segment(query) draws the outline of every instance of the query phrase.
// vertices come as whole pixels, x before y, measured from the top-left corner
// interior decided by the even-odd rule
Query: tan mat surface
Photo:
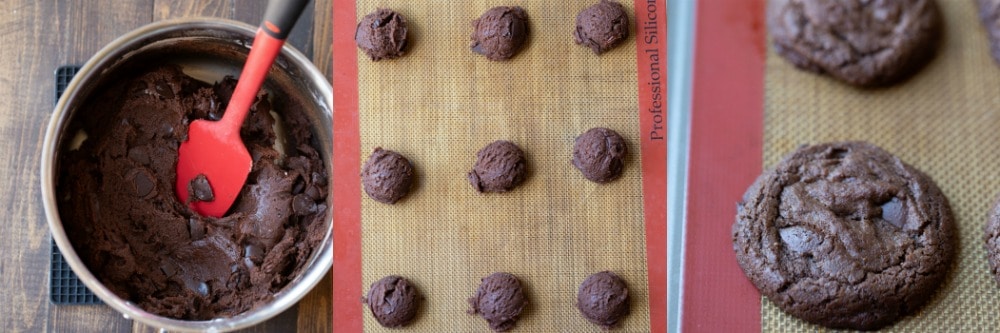
[[[890,332],[996,332],[1000,327],[1000,291],[990,276],[986,261],[982,230],[988,210],[1000,190],[1000,71],[989,56],[988,42],[976,16],[974,1],[937,0],[944,13],[946,36],[936,59],[910,80],[886,89],[872,90],[855,89],[825,77],[799,71],[770,50],[766,62],[764,167],[775,165],[783,155],[800,145],[839,140],[867,140],[882,147],[931,176],[949,199],[956,216],[960,241],[957,262],[949,278],[929,304],[916,315],[909,317],[884,330]],[[762,320],[763,331],[814,332],[827,330],[807,324],[783,313],[763,297]]]
[[[392,206],[362,198],[362,262],[364,290],[384,275],[397,274],[411,278],[426,297],[422,313],[407,332],[488,332],[485,320],[466,314],[468,302],[483,276],[499,270],[517,274],[527,286],[530,303],[515,332],[600,332],[600,328],[585,321],[575,307],[576,288],[589,274],[604,270],[616,271],[626,279],[632,292],[632,311],[619,332],[649,332],[647,277],[641,195],[635,37],[600,58],[571,41],[577,12],[596,1],[441,1],[374,0],[358,2],[358,19],[380,6],[395,9],[408,19],[412,44],[405,58],[374,63],[358,52],[362,163],[376,146],[401,152],[414,163],[418,180],[409,197]],[[510,62],[492,62],[469,51],[470,22],[491,7],[499,4],[524,6],[529,16],[531,34],[526,48]],[[574,137],[596,125],[618,130],[628,141],[630,155],[623,178],[605,186],[586,181],[570,163]],[[465,179],[478,149],[497,139],[512,140],[528,153],[529,178],[522,186],[506,194],[477,194]],[[387,331],[377,324],[366,309],[365,331]],[[631,3],[624,3],[631,14]]]

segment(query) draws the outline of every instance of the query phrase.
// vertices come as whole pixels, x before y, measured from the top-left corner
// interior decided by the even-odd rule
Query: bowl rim
[[[217,332],[234,330],[251,326],[271,318],[295,304],[312,289],[331,270],[333,259],[332,248],[333,236],[330,228],[314,254],[311,264],[268,303],[232,317],[200,321],[179,320],[152,314],[119,297],[98,281],[82,261],[71,245],[59,215],[55,188],[57,143],[68,120],[70,101],[88,97],[80,92],[85,80],[102,75],[98,70],[113,64],[130,53],[134,46],[147,44],[151,38],[187,29],[216,30],[245,35],[249,40],[253,39],[256,28],[246,23],[226,19],[209,17],[189,17],[154,22],[130,31],[107,44],[84,64],[59,99],[46,127],[42,149],[40,173],[42,200],[48,226],[53,239],[74,273],[104,302],[128,318],[133,318],[147,325],[174,331],[202,331]],[[319,92],[329,108],[327,117],[332,121],[332,87],[324,75],[300,52],[287,44],[282,47],[281,55],[300,70],[302,75],[310,84],[319,86]],[[332,227],[331,206],[326,213]],[[331,153],[326,159],[332,159]]]

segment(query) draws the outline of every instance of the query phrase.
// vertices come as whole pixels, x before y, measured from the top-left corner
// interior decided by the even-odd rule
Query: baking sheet
[[[959,235],[957,261],[950,276],[930,302],[917,313],[883,330],[889,332],[947,332],[996,331],[1000,324],[1000,293],[989,272],[984,248],[983,229],[987,213],[1000,191],[1000,87],[1000,70],[990,57],[988,41],[978,19],[975,1],[938,0],[943,13],[945,32],[942,46],[936,58],[910,80],[882,89],[857,89],[831,79],[798,70],[775,53],[769,42],[765,76],[764,168],[772,166],[784,155],[800,145],[839,140],[867,140],[880,146],[932,177],[948,197],[955,215]],[[829,331],[821,327],[809,325],[784,313],[762,296],[762,331],[808,332]]]
[[[489,328],[482,318],[466,314],[468,303],[482,277],[499,270],[517,274],[526,286],[530,304],[517,325],[519,332],[599,332],[603,330],[582,318],[575,306],[577,287],[590,273],[613,270],[629,283],[632,313],[622,322],[619,332],[650,332],[643,208],[636,65],[636,38],[633,33],[621,46],[599,57],[572,42],[575,15],[594,1],[515,1],[502,4],[524,6],[530,19],[530,36],[525,48],[510,62],[493,62],[469,51],[470,22],[497,3],[485,1],[421,2],[417,1],[357,1],[357,19],[380,7],[391,8],[407,17],[411,44],[404,58],[375,63],[358,51],[358,77],[361,162],[378,146],[405,154],[416,167],[417,182],[407,198],[390,207],[363,196],[361,204],[361,241],[363,290],[382,276],[398,273],[412,280],[426,298],[417,320],[406,330],[416,332],[486,332]],[[506,194],[478,194],[464,177],[473,164],[476,151],[493,140],[512,140],[527,152],[529,176],[525,184]],[[574,137],[597,125],[614,129],[628,141],[629,155],[622,178],[604,185],[587,182],[570,163]],[[385,331],[365,310],[365,331]],[[631,14],[632,3],[621,2]]]

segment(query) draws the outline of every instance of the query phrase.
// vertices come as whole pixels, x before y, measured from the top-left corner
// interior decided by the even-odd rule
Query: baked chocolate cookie
[[[406,157],[396,152],[377,147],[370,156],[363,166],[361,177],[364,190],[373,200],[388,204],[393,204],[407,195],[412,183],[414,171],[412,164]]]
[[[788,155],[772,169],[764,172],[744,194],[732,232],[733,243],[738,263],[752,283],[783,311],[809,322],[833,328],[872,330],[888,325],[913,312],[929,299],[949,271],[955,251],[953,217],[947,199],[928,176],[874,145],[863,142],[836,142],[802,147]]]
[[[982,23],[988,35],[991,45],[991,52],[995,61],[1000,65],[1000,0],[977,0],[979,11],[979,15]]]
[[[800,68],[818,73],[827,74],[850,84],[861,86],[875,86],[893,83],[913,73],[930,60],[935,52],[941,32],[941,15],[934,0],[773,0],[769,2],[768,13],[770,32],[776,52]]]
[[[358,47],[368,55],[371,60],[375,61],[398,58],[404,55],[408,40],[407,20],[402,15],[389,9],[381,8],[363,17],[357,26],[355,40]]]

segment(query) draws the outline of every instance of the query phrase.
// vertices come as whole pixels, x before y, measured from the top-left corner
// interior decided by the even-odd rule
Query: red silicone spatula
[[[240,128],[263,82],[266,75],[289,33],[309,0],[270,0],[263,21],[258,29],[246,62],[234,92],[223,116],[219,121],[195,120],[189,125],[188,140],[180,144],[175,192],[181,201],[187,203],[198,213],[206,216],[221,217],[228,211],[241,190],[252,167],[252,160],[240,136]],[[199,175],[205,175],[214,197],[209,201],[189,201],[188,185]]]

